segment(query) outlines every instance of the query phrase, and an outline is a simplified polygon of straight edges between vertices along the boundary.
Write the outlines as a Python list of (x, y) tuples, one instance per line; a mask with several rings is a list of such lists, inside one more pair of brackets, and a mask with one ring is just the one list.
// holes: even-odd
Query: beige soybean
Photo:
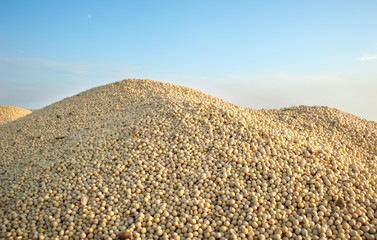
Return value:
[(240, 107), (192, 89), (148, 80), (129, 79), (91, 89), (33, 112), (15, 121), (0, 125), (0, 239), (352, 239), (377, 239), (377, 227), (377, 124), (331, 108), (302, 106), (271, 110), (258, 110)]

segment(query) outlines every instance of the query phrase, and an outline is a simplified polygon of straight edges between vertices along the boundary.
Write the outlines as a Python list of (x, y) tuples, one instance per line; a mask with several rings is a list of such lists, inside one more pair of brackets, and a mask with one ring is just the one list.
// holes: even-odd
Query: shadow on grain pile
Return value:
[(16, 121), (0, 127), (0, 167), (0, 237), (4, 239), (291, 239), (376, 239), (377, 213), (377, 170), (377, 125), (332, 108), (303, 106), (276, 110), (255, 110), (240, 107), (191, 89), (147, 80), (125, 80), (91, 89), (36, 111)]

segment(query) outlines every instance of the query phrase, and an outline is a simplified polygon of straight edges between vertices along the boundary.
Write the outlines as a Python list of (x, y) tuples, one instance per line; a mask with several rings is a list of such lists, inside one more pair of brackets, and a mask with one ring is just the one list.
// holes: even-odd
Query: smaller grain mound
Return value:
[(27, 115), (31, 113), (32, 111), (16, 107), (12, 106), (0, 106), (0, 125), (13, 121), (19, 118)]

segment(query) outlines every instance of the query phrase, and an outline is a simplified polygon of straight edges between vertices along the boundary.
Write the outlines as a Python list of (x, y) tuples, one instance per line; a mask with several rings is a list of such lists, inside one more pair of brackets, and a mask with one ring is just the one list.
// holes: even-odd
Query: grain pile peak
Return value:
[(24, 109), (12, 106), (0, 106), (0, 125), (13, 121), (19, 118), (29, 114), (32, 112), (29, 110)]
[(302, 106), (275, 110), (255, 110), (236, 106), (219, 99), (188, 88), (146, 80), (131, 79), (95, 88), (58, 102), (35, 112), (19, 120), (0, 127), (0, 239), (377, 239), (377, 125), (331, 108)]

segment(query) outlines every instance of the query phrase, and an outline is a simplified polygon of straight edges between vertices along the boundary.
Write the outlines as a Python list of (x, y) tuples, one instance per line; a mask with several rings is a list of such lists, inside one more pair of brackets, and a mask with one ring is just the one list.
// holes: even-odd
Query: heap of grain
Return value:
[(19, 118), (29, 114), (32, 112), (29, 110), (24, 109), (12, 106), (0, 106), (0, 125), (13, 121)]
[(21, 120), (0, 127), (0, 162), (0, 238), (5, 239), (236, 239), (377, 239), (377, 125), (331, 108), (302, 106), (279, 110), (254, 110), (239, 107), (191, 89), (147, 80), (126, 80), (92, 89), (34, 112)]

